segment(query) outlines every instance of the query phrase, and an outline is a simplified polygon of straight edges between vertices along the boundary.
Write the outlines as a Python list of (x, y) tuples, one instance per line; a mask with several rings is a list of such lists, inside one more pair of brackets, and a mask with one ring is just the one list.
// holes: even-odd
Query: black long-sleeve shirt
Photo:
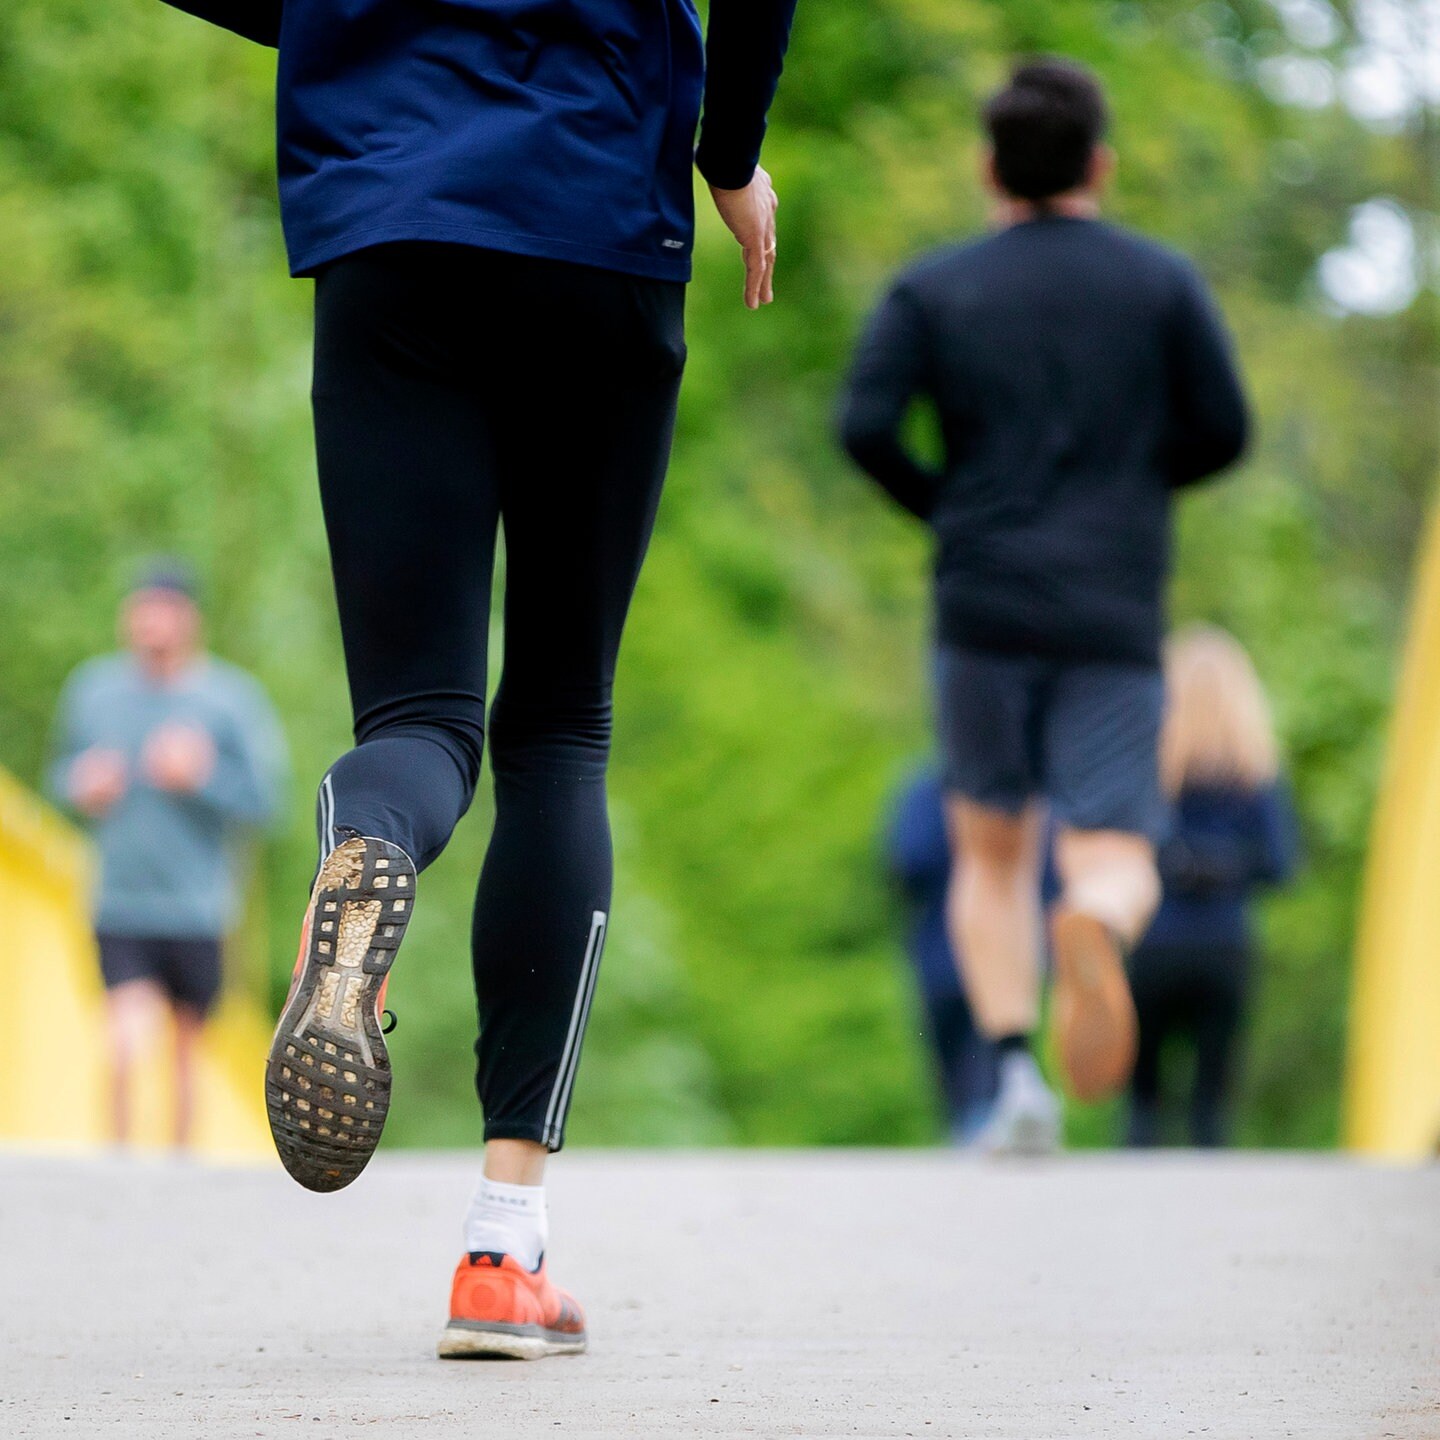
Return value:
[(722, 189), (739, 189), (748, 184), (759, 161), (768, 112), (775, 95), (789, 41), (797, 0), (711, 0), (707, 35), (703, 125), (696, 153), (697, 167), (708, 182)]
[[(693, 239), (692, 160), (713, 185), (741, 189), (754, 175), (798, 0), (712, 0), (707, 45), (691, 0), (504, 0), (480, 5), (460, 0), (167, 0), (177, 7), (280, 50), (277, 86), (281, 204), (293, 271), (304, 274), (351, 250), (393, 240), (441, 240), (573, 261), (660, 279), (687, 280)], [(694, 145), (703, 92), (705, 118), (697, 153)]]
[[(1226, 468), (1244, 452), (1248, 417), (1228, 338), (1200, 279), (1187, 261), (1153, 242), (1098, 221), (1048, 215), (928, 257), (902, 275), (873, 317), (857, 352), (842, 411), (842, 439), (849, 453), (900, 505), (931, 524), (936, 536), (936, 629), (941, 642), (995, 651), (1150, 664), (1158, 662), (1168, 561), (1171, 492)], [(935, 403), (943, 437), (943, 467), (931, 470), (908, 451), (900, 435), (906, 413), (917, 396)]]

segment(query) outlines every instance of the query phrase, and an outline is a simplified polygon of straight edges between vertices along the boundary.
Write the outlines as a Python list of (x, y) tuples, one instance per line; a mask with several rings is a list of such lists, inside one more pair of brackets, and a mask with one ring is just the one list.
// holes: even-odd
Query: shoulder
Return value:
[(1195, 261), (1177, 249), (1156, 240), (1116, 226), (1105, 226), (1115, 243), (1124, 249), (1129, 257), (1129, 266), (1134, 274), (1147, 280), (1158, 299), (1169, 306), (1172, 314), (1188, 317), (1211, 308), (1210, 289)]
[(72, 670), (65, 682), (64, 693), (67, 698), (74, 699), (107, 693), (124, 686), (129, 682), (131, 662), (123, 652), (93, 657), (82, 662)]
[(975, 239), (949, 244), (924, 253), (904, 268), (895, 281), (894, 289), (921, 293), (936, 285), (944, 285), (974, 270), (983, 268), (997, 248), (998, 235), (988, 235)]
[(941, 316), (950, 314), (956, 306), (977, 302), (990, 292), (999, 237), (991, 235), (972, 241), (951, 244), (922, 254), (899, 272), (887, 292), (886, 305), (892, 315), (898, 311), (923, 328)]
[(1099, 243), (1110, 248), (1123, 258), (1136, 273), (1149, 278), (1164, 288), (1174, 289), (1199, 283), (1199, 273), (1194, 263), (1179, 250), (1163, 242), (1125, 227), (1105, 221), (1094, 223), (1093, 234)]

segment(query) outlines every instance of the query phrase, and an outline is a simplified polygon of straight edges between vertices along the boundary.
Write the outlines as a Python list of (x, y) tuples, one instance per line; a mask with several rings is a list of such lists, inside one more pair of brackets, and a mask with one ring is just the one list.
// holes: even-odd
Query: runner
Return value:
[(923, 1010), (923, 1033), (933, 1061), (933, 1071), (951, 1145), (967, 1147), (984, 1131), (994, 1101), (999, 1073), (994, 1045), (977, 1032), (946, 921), (947, 894), (952, 865), (952, 849), (946, 823), (943, 792), (938, 767), (927, 764), (907, 777), (892, 805), (884, 844), (890, 874), (907, 902), (905, 947)]
[(69, 677), (60, 700), (49, 780), (53, 795), (88, 825), (99, 857), (99, 882), (93, 908), (96, 942), (105, 990), (112, 1136), (122, 1146), (132, 1138), (132, 1074), (167, 1018), (173, 1031), (174, 1092), (173, 1139), (177, 1149), (189, 1148), (195, 1115), (196, 1061), (201, 1033), (221, 990), (223, 942), (236, 917), (241, 882), (237, 844), (278, 812), (287, 764), (284, 738), (267, 695), (250, 675), (206, 653), (195, 579), (185, 563), (170, 557), (149, 562), (122, 604), (119, 627), (125, 651), (89, 659)]
[[(285, 0), (205, 0), (175, 3), (277, 49), (280, 200), (293, 273), (316, 278), (315, 419), (320, 478), (355, 719), (356, 747), (334, 764), (320, 786), (321, 865), (304, 922), (296, 978), (267, 1063), (267, 1100), (278, 1151), (293, 1177), (316, 1191), (348, 1185), (368, 1161), (384, 1124), (392, 1079), (380, 1028), (385, 982), (412, 911), (416, 874), (438, 856), (474, 793), (485, 727), (486, 643), (496, 525), (506, 537), (506, 655), (489, 729), (497, 821), (477, 893), (472, 946), (480, 1015), (477, 1085), (485, 1116), (485, 1171), (470, 1209), (441, 1355), (540, 1356), (585, 1348), (581, 1310), (547, 1280), (544, 1161), (560, 1148), (609, 918), (612, 856), (605, 797), (612, 682), (623, 622), (651, 531), (668, 457), (684, 358), (683, 307), (693, 234), (692, 160), (744, 252), (746, 305), (773, 299), (776, 197), (758, 158), (796, 0), (713, 0), (707, 45), (691, 0), (514, 0), (483, 6), (461, 0)], [(693, 151), (703, 86), (706, 123)]]
[[(1031, 1053), (1039, 1016), (1037, 884), (1047, 801), (1058, 824), (1056, 856), (1063, 891), (1049, 921), (1056, 969), (1054, 1012), (1060, 1066), (1076, 1096), (1093, 1100), (1122, 1086), (1133, 1063), (1136, 1027), (1122, 957), (1143, 931), (1160, 895), (1152, 841), (1163, 814), (1156, 757), (1163, 687), (1159, 666), (1172, 492), (1232, 465), (1245, 448), (1246, 410), (1223, 328), (1194, 268), (1165, 248), (1099, 220), (1100, 199), (1113, 167), (1101, 86), (1083, 67), (1055, 58), (1022, 63), (987, 107), (987, 178), (996, 198), (997, 234), (931, 255), (901, 275), (870, 324), (854, 366), (843, 417), (843, 440), (854, 459), (900, 504), (931, 525), (936, 537), (936, 675), (950, 821), (958, 845), (950, 918), (978, 1020), (1002, 1051), (1000, 1095), (986, 1143), (995, 1151), (1048, 1150), (1058, 1142), (1058, 1111)], [(901, 424), (917, 396), (937, 407), (945, 445), (942, 468), (927, 468), (901, 444)]]
[(1139, 1054), (1129, 1090), (1128, 1146), (1152, 1146), (1165, 1141), (1175, 1050), (1189, 1055), (1187, 1122), (1191, 1146), (1213, 1149), (1228, 1142), (1241, 1035), (1250, 1005), (1256, 956), (1252, 903), (1258, 890), (1288, 881), (1298, 864), (1298, 832), (1265, 691), (1249, 655), (1232, 635), (1212, 625), (1193, 625), (1173, 636), (1166, 648), (1167, 710), (1161, 738), (1161, 778), (1172, 815), (1158, 856), (1165, 897), (1151, 925), (1130, 957), (1129, 976), (1138, 1014)]

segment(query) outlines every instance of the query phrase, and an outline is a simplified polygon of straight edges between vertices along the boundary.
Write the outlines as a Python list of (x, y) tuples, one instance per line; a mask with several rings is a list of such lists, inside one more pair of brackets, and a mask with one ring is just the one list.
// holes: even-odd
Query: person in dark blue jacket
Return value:
[(947, 933), (946, 908), (952, 865), (939, 770), (927, 765), (906, 782), (895, 805), (887, 833), (888, 866), (911, 904), (906, 946), (925, 1011), (928, 1039), (951, 1140), (967, 1144), (981, 1132), (990, 1114), (998, 1082), (998, 1056), (995, 1045), (978, 1032), (960, 978), (959, 967)]
[[(797, 0), (712, 0), (707, 38), (691, 0), (174, 0), (175, 5), (276, 48), (279, 197), (292, 273), (315, 279), (314, 410), (320, 484), (349, 678), (356, 744), (323, 777), (318, 802), (321, 865), (304, 922), (297, 971), (266, 1067), (267, 1106), (278, 1152), (295, 1179), (322, 1192), (350, 1183), (373, 1153), (389, 1104), (391, 1077), (382, 1024), (385, 981), (411, 915), (416, 874), (437, 857), (472, 799), (488, 728), (497, 817), (473, 912), (472, 953), (480, 1022), (477, 1075), (487, 1145), (440, 1354), (535, 1357), (585, 1348), (580, 1308), (545, 1278), (544, 1160), (561, 1146), (609, 919), (613, 863), (605, 795), (613, 676), (625, 617), (653, 526), (671, 443), (685, 350), (683, 311), (694, 234), (692, 172), (697, 165), (743, 253), (747, 307), (773, 299), (776, 193), (758, 161)], [(496, 537), (503, 524), (506, 546), (505, 659), (493, 713), (486, 715), (487, 636)]]
[(1130, 1089), (1127, 1144), (1156, 1145), (1167, 1130), (1163, 1071), (1175, 1044), (1190, 1045), (1194, 1067), (1188, 1110), (1188, 1138), (1198, 1147), (1222, 1146), (1228, 1137), (1238, 1041), (1251, 991), (1254, 943), (1249, 910), (1256, 889), (1285, 882), (1297, 863), (1296, 825), (1285, 785), (1280, 777), (1276, 743), (1263, 690), (1247, 654), (1231, 636), (1215, 627), (1197, 626), (1178, 633), (1166, 653), (1167, 713), (1162, 739), (1162, 774), (1172, 810), (1168, 834), (1158, 851), (1164, 898), (1151, 926), (1129, 961), (1130, 979), (1139, 1019), (1139, 1053)]

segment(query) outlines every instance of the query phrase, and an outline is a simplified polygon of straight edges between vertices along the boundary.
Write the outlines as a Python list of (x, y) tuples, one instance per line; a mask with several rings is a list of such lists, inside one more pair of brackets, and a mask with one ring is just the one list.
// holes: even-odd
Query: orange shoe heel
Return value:
[(436, 1347), (440, 1358), (503, 1358), (528, 1360), (584, 1352), (587, 1342), (583, 1311), (570, 1295), (549, 1283), (543, 1260), (538, 1270), (528, 1273), (512, 1256), (491, 1252), (476, 1252), (462, 1259), (454, 1272), (449, 1321)]

